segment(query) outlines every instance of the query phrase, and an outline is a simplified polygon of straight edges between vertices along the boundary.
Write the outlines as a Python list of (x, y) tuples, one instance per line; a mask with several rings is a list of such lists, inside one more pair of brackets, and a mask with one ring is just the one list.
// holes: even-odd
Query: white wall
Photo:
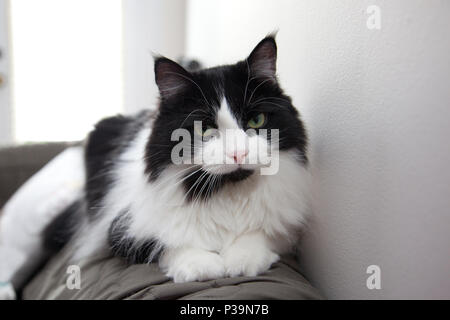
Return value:
[[(450, 298), (450, 149), (448, 140), (450, 136), (450, 1), (356, 1), (299, 1), (295, 0), (271, 1), (220, 1), (190, 0), (189, 4), (187, 50), (188, 55), (199, 57), (210, 65), (244, 58), (263, 35), (278, 28), (279, 61), (278, 65), (281, 82), (302, 113), (310, 133), (311, 155), (315, 180), (314, 222), (309, 233), (303, 241), (301, 262), (309, 279), (329, 298)], [(366, 268), (373, 264), (381, 266), (381, 290), (369, 290), (366, 286)], [(381, 10), (381, 30), (369, 30), (366, 26), (368, 5), (378, 5)]]
[(158, 93), (154, 78), (153, 62), (152, 53), (160, 54), (176, 60), (184, 53), (185, 43), (185, 0), (123, 0), (124, 48), (124, 90), (125, 110), (129, 113), (154, 106)]
[(0, 87), (0, 144), (7, 144), (11, 142), (12, 137), (10, 100), (9, 71), (9, 54), (8, 50), (9, 46), (8, 31), (8, 14), (7, 16), (8, 9), (6, 0), (0, 0), (0, 49), (2, 52), (2, 57), (0, 57), (0, 73), (4, 79), (4, 85)]

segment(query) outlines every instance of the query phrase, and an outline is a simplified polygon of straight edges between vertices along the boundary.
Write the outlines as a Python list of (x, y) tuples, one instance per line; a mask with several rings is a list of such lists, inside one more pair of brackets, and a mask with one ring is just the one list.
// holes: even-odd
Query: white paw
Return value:
[(14, 289), (11, 284), (12, 283), (6, 283), (0, 282), (0, 300), (15, 300), (16, 298), (15, 290)]
[(167, 268), (167, 275), (173, 279), (177, 283), (197, 281), (203, 281), (225, 277), (225, 269), (223, 259), (220, 255), (212, 252), (201, 250), (190, 250), (185, 252), (180, 256), (172, 259)]
[(231, 277), (242, 276), (255, 276), (267, 271), (274, 262), (278, 261), (279, 257), (278, 254), (274, 253), (266, 248), (259, 248), (256, 250), (249, 250), (249, 248), (235, 246), (231, 246), (224, 254), (225, 265), (226, 271), (226, 275)]

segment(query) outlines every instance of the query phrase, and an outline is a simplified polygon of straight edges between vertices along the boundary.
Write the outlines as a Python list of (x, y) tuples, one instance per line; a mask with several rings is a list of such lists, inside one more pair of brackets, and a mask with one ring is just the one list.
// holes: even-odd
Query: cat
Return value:
[[(155, 80), (159, 90), (159, 102), (156, 111), (145, 110), (134, 116), (116, 116), (101, 120), (87, 138), (84, 153), (86, 177), (84, 195), (46, 227), (43, 240), (47, 248), (57, 250), (70, 240), (76, 245), (73, 261), (78, 261), (104, 248), (132, 263), (158, 262), (162, 271), (175, 282), (204, 281), (223, 277), (254, 276), (266, 272), (279, 257), (293, 248), (308, 217), (309, 179), (307, 148), (308, 142), (306, 130), (291, 100), (280, 87), (276, 73), (277, 47), (274, 35), (269, 35), (261, 40), (246, 59), (234, 64), (190, 71), (168, 58), (157, 56), (154, 63)], [(264, 173), (276, 160), (277, 164), (272, 172)], [(181, 139), (186, 133), (190, 139)]]

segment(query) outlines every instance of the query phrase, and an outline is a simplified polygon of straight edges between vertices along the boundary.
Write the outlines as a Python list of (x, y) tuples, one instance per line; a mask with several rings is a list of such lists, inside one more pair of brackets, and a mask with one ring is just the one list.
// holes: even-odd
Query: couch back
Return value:
[(14, 146), (0, 148), (0, 209), (16, 190), (30, 177), (41, 168), (50, 160), (63, 150), (68, 147), (71, 143), (60, 142), (62, 143), (51, 143), (29, 144)]

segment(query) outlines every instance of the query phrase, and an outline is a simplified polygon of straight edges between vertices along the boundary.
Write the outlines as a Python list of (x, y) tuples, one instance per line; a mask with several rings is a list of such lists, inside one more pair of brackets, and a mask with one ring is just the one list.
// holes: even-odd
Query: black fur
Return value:
[(57, 252), (68, 242), (75, 232), (80, 222), (80, 216), (84, 214), (85, 210), (84, 206), (85, 204), (84, 200), (81, 199), (76, 201), (72, 204), (60, 214), (44, 229), (43, 236), (43, 245), (45, 249), (51, 252)]
[(95, 128), (90, 134), (87, 141), (85, 149), (86, 181), (85, 191), (87, 204), (87, 209), (89, 216), (95, 217), (98, 210), (101, 206), (101, 201), (109, 189), (109, 185), (113, 182), (110, 174), (114, 164), (118, 161), (118, 157), (123, 150), (133, 139), (143, 126), (150, 123), (152, 115), (151, 111), (144, 111), (134, 117), (127, 117), (119, 115), (114, 117), (107, 118), (96, 124)]
[(125, 258), (129, 264), (134, 264), (149, 263), (158, 260), (163, 248), (158, 243), (155, 239), (150, 239), (143, 241), (138, 241), (128, 233), (129, 217), (126, 211), (115, 218), (110, 227), (108, 237), (109, 245), (113, 254)]
[(96, 124), (95, 128), (89, 135), (85, 147), (85, 165), (86, 177), (85, 194), (84, 198), (77, 201), (72, 204), (47, 226), (43, 232), (43, 239), (44, 247), (53, 252), (58, 251), (70, 240), (84, 216), (91, 220), (96, 218), (102, 205), (102, 201), (113, 182), (111, 172), (114, 164), (118, 162), (118, 157), (123, 150), (129, 144), (144, 125), (149, 124), (153, 117), (153, 113), (149, 111), (144, 111), (133, 117), (117, 116), (104, 119)]

